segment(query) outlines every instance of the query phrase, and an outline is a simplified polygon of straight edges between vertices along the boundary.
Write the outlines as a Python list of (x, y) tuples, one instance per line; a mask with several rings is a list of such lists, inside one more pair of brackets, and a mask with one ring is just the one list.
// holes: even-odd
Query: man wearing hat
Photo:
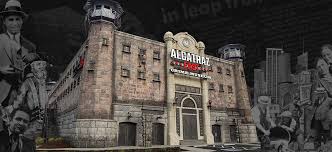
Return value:
[[(22, 11), (20, 2), (16, 0), (9, 0), (6, 4), (4, 10), (0, 12), (0, 16), (3, 22), (3, 27), (4, 33), (0, 34), (0, 106), (7, 106), (12, 104), (14, 100), (17, 95), (17, 91), (19, 87), (23, 77), (22, 73), (25, 65), (35, 59), (38, 55), (34, 53), (36, 49), (35, 45), (20, 35), (21, 30), (23, 22), (29, 16), (24, 12)], [(2, 121), (0, 121), (0, 132), (2, 129)]]
[[(315, 138), (315, 147), (319, 147), (321, 142), (325, 142), (329, 137), (329, 131), (331, 128), (331, 123), (329, 119), (329, 115), (331, 108), (332, 102), (332, 98), (328, 97), (326, 89), (323, 87), (317, 87), (313, 92), (313, 113), (311, 113), (310, 117), (309, 115), (311, 122), (310, 128), (312, 129), (312, 134)], [(321, 138), (322, 136), (323, 134), (323, 139)]]
[(257, 129), (257, 134), (261, 142), (262, 149), (263, 148), (269, 144), (268, 140), (266, 137), (270, 135), (270, 128), (272, 128), (276, 126), (274, 122), (271, 118), (270, 115), (269, 106), (271, 103), (271, 98), (268, 96), (263, 95), (258, 97), (258, 104), (253, 107), (251, 111), (252, 111), (252, 116)]

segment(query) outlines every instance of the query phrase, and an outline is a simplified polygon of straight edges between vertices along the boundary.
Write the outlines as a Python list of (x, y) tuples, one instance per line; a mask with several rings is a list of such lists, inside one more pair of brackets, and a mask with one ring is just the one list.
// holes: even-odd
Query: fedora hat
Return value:
[(258, 99), (258, 103), (265, 104), (271, 104), (271, 98), (268, 96), (259, 96)]
[(0, 16), (5, 17), (3, 16), (14, 15), (18, 15), (22, 17), (24, 19), (26, 19), (28, 16), (28, 14), (23, 11), (21, 5), (21, 3), (19, 1), (15, 0), (10, 0), (6, 2), (4, 10), (3, 9), (0, 13)]
[(285, 112), (281, 113), (279, 117), (292, 117), (292, 113), (289, 111), (283, 111)]

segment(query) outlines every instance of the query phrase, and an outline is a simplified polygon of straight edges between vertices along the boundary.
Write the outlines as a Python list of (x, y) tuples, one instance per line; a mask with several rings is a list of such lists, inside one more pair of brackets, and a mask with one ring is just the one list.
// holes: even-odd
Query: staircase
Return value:
[(180, 145), (206, 145), (205, 141), (203, 140), (181, 140), (180, 143)]

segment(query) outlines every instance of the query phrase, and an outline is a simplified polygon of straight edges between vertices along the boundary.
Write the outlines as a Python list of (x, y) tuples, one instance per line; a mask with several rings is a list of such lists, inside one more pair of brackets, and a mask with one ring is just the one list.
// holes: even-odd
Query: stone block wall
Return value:
[[(116, 103), (118, 104), (114, 104), (114, 120), (119, 124), (123, 122), (128, 122), (135, 123), (136, 125), (136, 146), (151, 146), (152, 144), (152, 127), (153, 123), (159, 123), (164, 124), (164, 143), (166, 144), (167, 119), (167, 115), (166, 111), (167, 110), (162, 107), (152, 106), (146, 106), (130, 104), (120, 104)], [(119, 130), (116, 131), (119, 132)]]
[(256, 130), (256, 126), (253, 124), (247, 125), (249, 124), (242, 124), (239, 126), (241, 142), (244, 143), (257, 143), (258, 141)]
[(70, 136), (69, 140), (74, 147), (78, 147), (87, 148), (85, 147), (94, 148), (102, 148), (116, 146), (117, 144), (117, 136), (118, 126), (117, 122), (112, 120), (98, 119), (77, 119), (74, 123), (75, 129), (74, 127), (74, 132), (72, 136)]
[[(163, 43), (151, 40), (141, 37), (118, 31), (116, 31), (115, 34), (114, 48), (115, 54), (115, 76), (114, 74), (115, 82), (115, 96), (116, 102), (121, 103), (133, 103), (144, 102), (144, 104), (148, 104), (157, 106), (161, 106), (165, 100), (166, 96), (166, 90), (165, 57), (166, 55), (165, 44)], [(123, 67), (129, 70), (129, 75), (125, 77), (122, 71)], [(129, 52), (124, 52), (123, 49), (124, 45), (129, 47)], [(139, 77), (139, 71), (143, 71), (145, 76), (142, 78)], [(155, 74), (159, 74), (159, 81), (155, 81)], [(159, 53), (159, 59), (154, 57), (155, 52)], [(144, 57), (141, 56), (141, 50), (145, 50)], [(142, 58), (144, 58), (144, 64), (142, 59)]]
[(75, 128), (76, 127), (74, 121), (75, 123), (75, 111), (77, 110), (72, 110), (72, 111), (65, 113), (59, 114), (56, 119), (58, 128), (58, 132), (61, 137), (68, 137), (73, 136)]
[[(210, 59), (212, 71), (207, 72), (207, 75), (211, 76), (211, 79), (208, 80), (208, 85), (213, 84), (213, 90), (209, 85), (209, 100), (212, 102), (211, 105), (213, 109), (234, 108), (235, 108), (237, 104), (236, 96), (235, 92), (237, 89), (235, 85), (234, 74), (234, 66), (233, 62), (232, 62), (218, 58), (212, 56), (208, 56)], [(232, 87), (232, 92), (230, 93), (228, 89), (228, 85)], [(229, 69), (230, 71), (230, 75), (227, 75), (226, 70)], [(221, 72), (218, 71), (218, 67), (221, 68)], [(223, 88), (220, 87), (221, 83), (223, 86)]]

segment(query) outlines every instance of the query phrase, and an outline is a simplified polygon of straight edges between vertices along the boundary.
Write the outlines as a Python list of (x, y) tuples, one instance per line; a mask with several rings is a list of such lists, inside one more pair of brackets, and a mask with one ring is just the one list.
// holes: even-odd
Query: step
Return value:
[(180, 143), (180, 145), (205, 145), (206, 144), (204, 140), (181, 140)]

